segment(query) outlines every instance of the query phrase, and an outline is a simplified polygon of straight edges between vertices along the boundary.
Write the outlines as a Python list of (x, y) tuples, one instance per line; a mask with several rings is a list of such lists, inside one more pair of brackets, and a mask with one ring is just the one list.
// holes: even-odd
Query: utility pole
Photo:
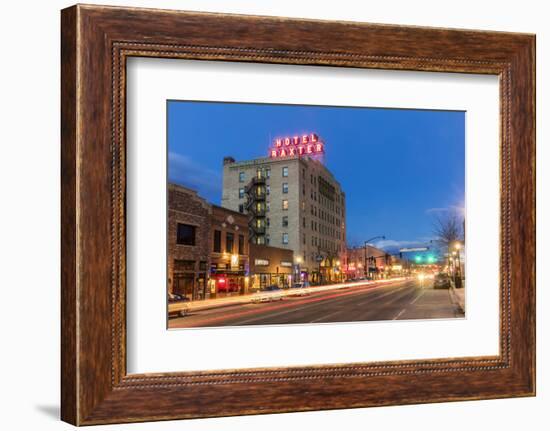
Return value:
[(368, 277), (370, 266), (366, 266), (368, 265), (368, 261), (367, 256), (368, 258), (368, 251), (367, 253), (368, 247), (368, 243), (376, 239), (381, 239), (385, 240), (385, 236), (383, 235), (381, 236), (376, 236), (364, 241), (364, 248), (365, 252), (364, 253), (364, 261), (365, 259), (364, 271), (366, 271), (367, 277)]

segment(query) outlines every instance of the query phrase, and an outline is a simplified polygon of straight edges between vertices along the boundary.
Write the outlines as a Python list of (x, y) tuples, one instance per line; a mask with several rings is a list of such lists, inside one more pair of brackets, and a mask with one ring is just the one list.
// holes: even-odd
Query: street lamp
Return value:
[(367, 258), (367, 252), (368, 248), (367, 247), (368, 243), (376, 239), (381, 239), (385, 240), (385, 236), (383, 235), (381, 236), (376, 236), (369, 239), (364, 242), (365, 256), (365, 261), (364, 268), (368, 275), (369, 271), (369, 268)]

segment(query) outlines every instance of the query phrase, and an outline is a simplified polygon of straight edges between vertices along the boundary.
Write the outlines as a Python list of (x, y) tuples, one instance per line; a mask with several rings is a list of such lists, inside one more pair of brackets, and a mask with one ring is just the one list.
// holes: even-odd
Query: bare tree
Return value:
[(456, 241), (463, 241), (464, 237), (462, 217), (455, 211), (451, 211), (441, 215), (436, 215), (433, 225), (433, 232), (435, 236), (435, 240), (438, 245), (448, 251)]

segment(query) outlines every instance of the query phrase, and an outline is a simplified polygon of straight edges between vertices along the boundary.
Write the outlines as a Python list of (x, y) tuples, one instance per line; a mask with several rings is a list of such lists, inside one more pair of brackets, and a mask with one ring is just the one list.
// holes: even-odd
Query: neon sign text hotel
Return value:
[(289, 137), (277, 138), (273, 141), (273, 145), (269, 151), (269, 156), (272, 158), (278, 158), (298, 156), (322, 154), (324, 153), (324, 143), (320, 141), (317, 135), (313, 133), (305, 135), (300, 135)]

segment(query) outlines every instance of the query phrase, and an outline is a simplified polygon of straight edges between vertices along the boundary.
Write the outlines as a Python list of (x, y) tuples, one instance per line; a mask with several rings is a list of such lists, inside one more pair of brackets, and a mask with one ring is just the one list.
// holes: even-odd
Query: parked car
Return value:
[(251, 301), (253, 303), (271, 302), (273, 301), (282, 300), (284, 296), (279, 287), (275, 285), (270, 285), (263, 289), (264, 290), (259, 291), (252, 296)]
[(305, 281), (307, 282), (297, 282), (292, 285), (292, 291), (289, 295), (293, 297), (301, 296), (305, 296), (310, 294), (309, 288), (310, 286), (309, 282)]
[(174, 303), (172, 302), (188, 302), (189, 300), (190, 299), (185, 296), (180, 294), (172, 293), (169, 292), (168, 295), (168, 302)]
[(443, 273), (438, 273), (440, 274), (435, 275), (433, 285), (434, 289), (446, 289), (450, 288), (450, 280), (449, 276)]
[(186, 303), (190, 301), (189, 298), (183, 295), (168, 292), (168, 307), (169, 317), (183, 317), (188, 314), (189, 308)]

